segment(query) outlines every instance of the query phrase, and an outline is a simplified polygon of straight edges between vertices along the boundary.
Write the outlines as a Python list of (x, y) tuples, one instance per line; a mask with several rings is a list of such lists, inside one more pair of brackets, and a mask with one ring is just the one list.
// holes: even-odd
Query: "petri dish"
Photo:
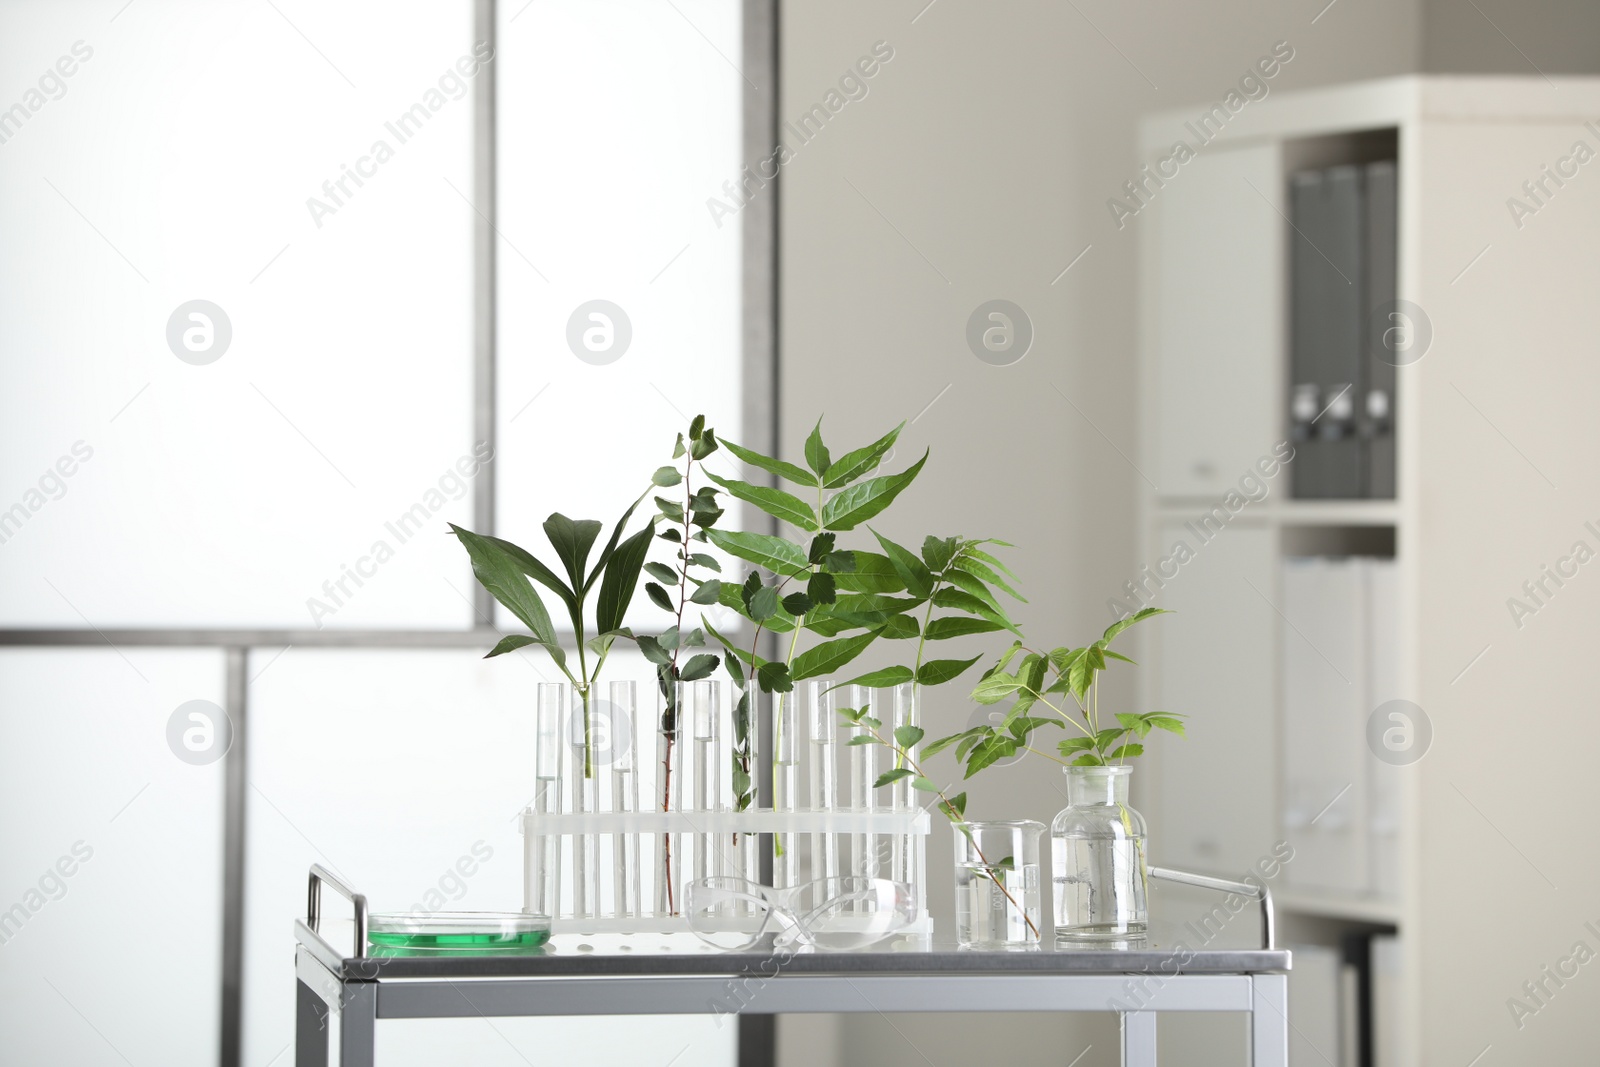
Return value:
[(410, 914), (374, 914), (369, 917), (368, 939), (372, 955), (463, 954), (538, 950), (549, 940), (551, 925), (550, 917), (523, 913), (467, 912), (441, 912), (426, 915)]

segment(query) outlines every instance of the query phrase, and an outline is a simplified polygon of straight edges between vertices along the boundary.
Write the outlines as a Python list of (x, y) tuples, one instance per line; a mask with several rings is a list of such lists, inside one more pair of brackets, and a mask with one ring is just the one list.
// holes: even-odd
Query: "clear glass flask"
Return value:
[(1131, 766), (1066, 766), (1069, 806), (1056, 815), (1051, 827), (1054, 921), (1057, 941), (1093, 941), (1143, 938), (1148, 926), (1147, 830), (1144, 818), (1127, 803)]

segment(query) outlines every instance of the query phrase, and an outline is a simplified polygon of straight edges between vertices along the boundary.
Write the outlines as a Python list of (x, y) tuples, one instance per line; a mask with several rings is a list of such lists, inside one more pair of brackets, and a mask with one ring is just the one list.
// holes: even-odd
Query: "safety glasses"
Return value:
[(770, 935), (775, 949), (808, 948), (842, 951), (863, 948), (909, 928), (917, 917), (909, 886), (902, 882), (867, 877), (841, 877), (814, 881), (782, 890), (735, 877), (711, 877), (690, 882), (686, 890), (686, 909), (691, 928), (705, 943), (727, 950), (748, 949)]

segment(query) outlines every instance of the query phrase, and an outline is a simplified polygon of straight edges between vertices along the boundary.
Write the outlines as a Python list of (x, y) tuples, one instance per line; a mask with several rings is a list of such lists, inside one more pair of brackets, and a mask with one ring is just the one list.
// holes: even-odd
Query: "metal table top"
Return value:
[(297, 940), (338, 978), (352, 980), (579, 977), (671, 975), (747, 975), (773, 971), (780, 963), (783, 973), (871, 975), (941, 974), (952, 975), (1178, 974), (1201, 975), (1284, 973), (1291, 968), (1289, 950), (1217, 946), (1196, 936), (1200, 931), (1158, 925), (1146, 941), (1125, 946), (1057, 946), (1048, 939), (1034, 951), (981, 951), (960, 949), (948, 938), (890, 943), (860, 951), (775, 952), (771, 950), (723, 951), (704, 945), (693, 934), (559, 935), (539, 950), (501, 950), (470, 955), (363, 957), (346, 954), (353, 946), (354, 924), (348, 920), (326, 919), (317, 933), (300, 920), (295, 925)]

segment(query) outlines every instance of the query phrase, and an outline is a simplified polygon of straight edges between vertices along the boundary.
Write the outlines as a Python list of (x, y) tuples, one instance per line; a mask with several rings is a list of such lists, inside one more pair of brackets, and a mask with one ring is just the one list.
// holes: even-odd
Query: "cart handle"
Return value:
[(1258, 885), (1234, 881), (1188, 872), (1152, 867), (1149, 872), (1151, 877), (1200, 888), (1240, 895), (1259, 901), (1261, 905), (1261, 929), (1264, 950), (1275, 949), (1275, 926), (1274, 907), (1270, 890), (1264, 882)]
[(307, 910), (307, 925), (312, 932), (320, 935), (319, 926), (321, 914), (321, 892), (324, 882), (352, 903), (354, 912), (355, 934), (355, 958), (365, 957), (368, 934), (368, 905), (366, 896), (355, 891), (339, 878), (319, 864), (313, 863), (309, 868)]

